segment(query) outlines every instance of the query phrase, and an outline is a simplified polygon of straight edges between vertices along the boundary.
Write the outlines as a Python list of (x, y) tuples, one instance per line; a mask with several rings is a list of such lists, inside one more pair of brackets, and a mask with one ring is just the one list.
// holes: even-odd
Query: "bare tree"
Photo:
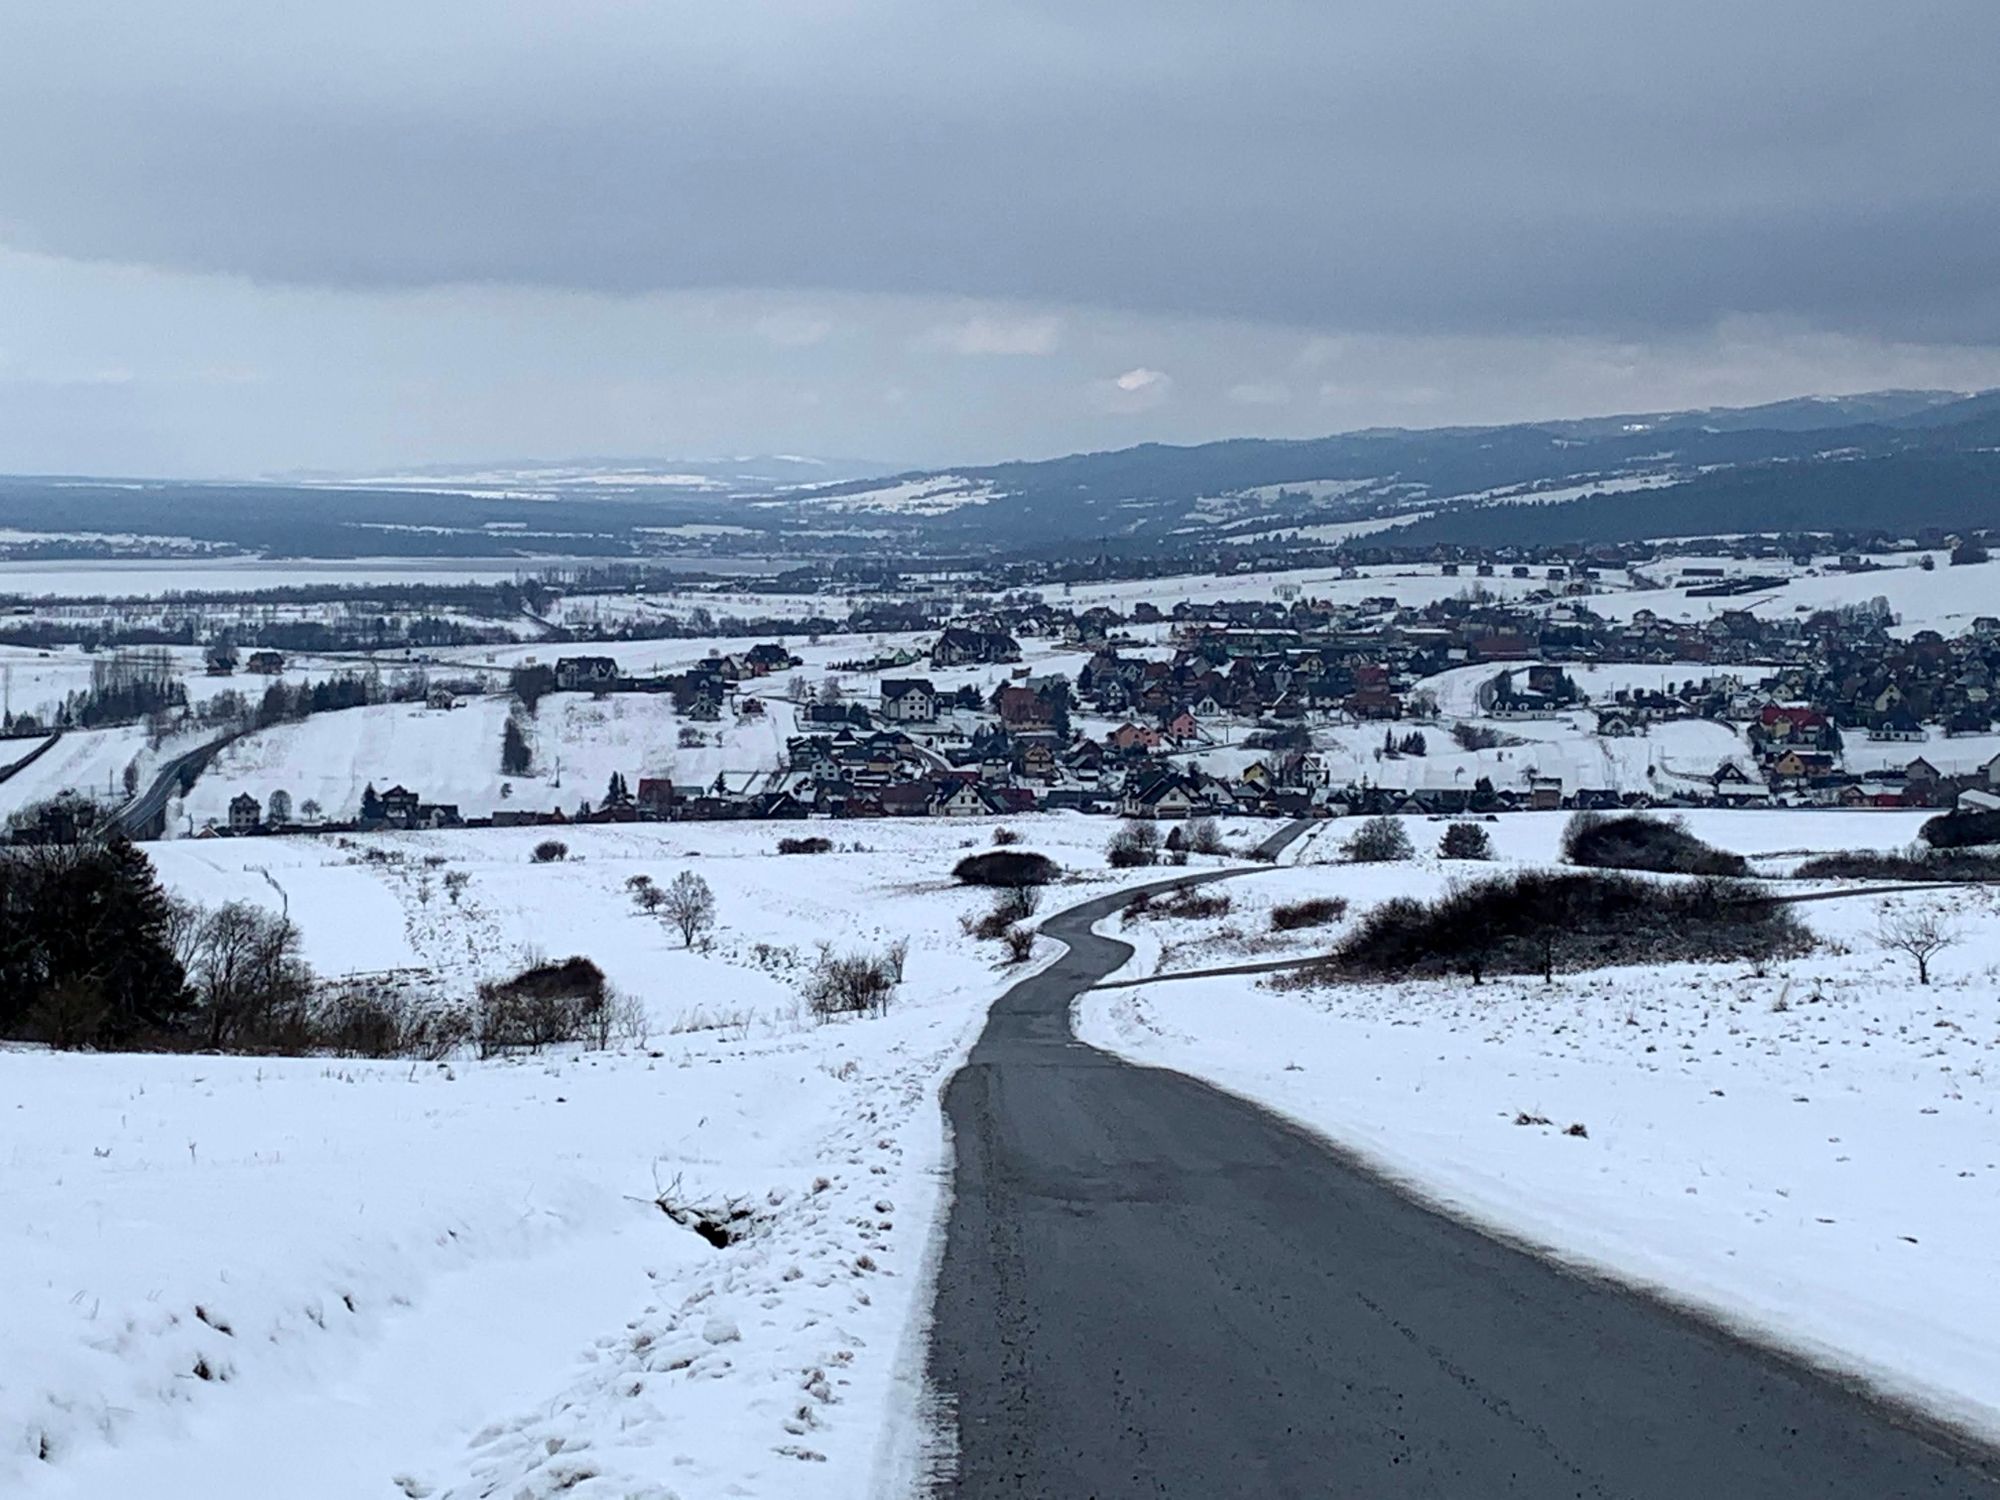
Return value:
[(203, 915), (195, 931), (183, 938), (192, 953), (187, 975), (199, 998), (198, 1025), (200, 1038), (209, 1049), (277, 1043), (310, 994), (311, 975), (301, 959), (299, 930), (286, 919), (259, 906), (237, 900)]
[(678, 874), (666, 889), (660, 906), (666, 920), (680, 930), (685, 946), (691, 948), (695, 939), (715, 923), (716, 903), (712, 890), (704, 878), (692, 871), (684, 870)]
[(1881, 909), (1875, 936), (1879, 946), (1890, 951), (1903, 953), (1916, 963), (1920, 985), (1929, 985), (1929, 961), (1940, 952), (1957, 944), (1962, 934), (1937, 910), (1915, 910), (1885, 902)]

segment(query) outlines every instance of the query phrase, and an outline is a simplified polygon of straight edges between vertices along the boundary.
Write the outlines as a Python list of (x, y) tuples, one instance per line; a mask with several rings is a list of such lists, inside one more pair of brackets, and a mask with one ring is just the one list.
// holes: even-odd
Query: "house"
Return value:
[(232, 833), (245, 833), (254, 831), (261, 826), (261, 808), (258, 798), (244, 791), (232, 797), (228, 805), (228, 827)]
[(880, 688), (880, 713), (889, 722), (931, 722), (937, 718), (937, 695), (931, 682), (926, 679), (884, 679)]
[(249, 672), (265, 675), (276, 675), (284, 671), (285, 659), (281, 653), (273, 650), (257, 650), (249, 655), (245, 665)]
[(381, 794), (382, 819), (388, 826), (407, 829), (418, 826), (421, 799), (417, 793), (398, 784)]
[(1562, 805), (1562, 780), (1558, 777), (1534, 776), (1530, 778), (1529, 811), (1558, 811)]
[(1153, 818), (1186, 818), (1194, 808), (1194, 795), (1185, 777), (1177, 771), (1160, 770), (1138, 779), (1127, 788), (1121, 809), (1123, 816)]
[(558, 690), (568, 691), (609, 689), (617, 680), (619, 675), (616, 660), (605, 656), (577, 656), (558, 658), (555, 670), (555, 684)]
[(670, 818), (675, 800), (673, 785), (669, 778), (640, 776), (637, 786), (635, 803), (642, 817), (660, 819)]
[(416, 812), (414, 826), (426, 829), (435, 829), (463, 826), (463, 821), (458, 804), (441, 804), (421, 803)]
[(1039, 693), (1026, 686), (1003, 684), (995, 689), (990, 701), (992, 709), (1003, 725), (1011, 729), (1032, 731), (1049, 727), (1053, 721), (1053, 714), (1049, 704)]
[(1048, 743), (1037, 740), (1023, 746), (1019, 753), (1017, 767), (1022, 776), (1037, 780), (1049, 780), (1057, 773), (1058, 765), (1055, 753)]
[(455, 709), (458, 705), (458, 699), (448, 687), (435, 686), (429, 689), (426, 698), (426, 705), (428, 709), (447, 711)]
[(793, 655), (781, 643), (767, 642), (753, 646), (742, 658), (749, 675), (761, 677), (802, 664), (801, 659)]
[[(1886, 712), (1881, 720), (1867, 732), (1870, 741), (1898, 742), (1921, 742), (1927, 737), (1923, 727), (1908, 709), (1900, 706), (1900, 695), (1898, 692), (1898, 705)], [(1891, 686), (1890, 692), (1897, 691)]]
[(986, 815), (992, 810), (976, 784), (967, 778), (937, 784), (928, 805), (928, 810), (932, 816), (958, 817)]
[(1016, 662), (1020, 659), (1020, 648), (1014, 638), (1001, 631), (990, 631), (954, 626), (945, 629), (932, 647), (931, 665), (936, 668)]
[(1162, 741), (1159, 732), (1149, 727), (1127, 722), (1106, 736), (1106, 742), (1112, 749), (1124, 753), (1144, 753), (1157, 749)]
[(1635, 732), (1633, 722), (1628, 715), (1615, 711), (1599, 713), (1596, 733), (1604, 737), (1623, 738), (1632, 736)]

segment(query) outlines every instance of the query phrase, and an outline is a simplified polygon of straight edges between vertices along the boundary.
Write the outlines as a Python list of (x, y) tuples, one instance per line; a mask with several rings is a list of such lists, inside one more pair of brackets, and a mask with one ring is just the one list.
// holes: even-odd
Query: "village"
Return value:
[[(1408, 607), (1387, 591), (1340, 602), (1297, 596), (1081, 607), (1032, 598), (1003, 601), (868, 651), (826, 657), (824, 680), (809, 681), (798, 652), (775, 640), (711, 655), (675, 670), (628, 670), (615, 655), (566, 655), (511, 670), (508, 742), (523, 754), (543, 695), (653, 696), (672, 706), (674, 739), (642, 747), (641, 759), (552, 807), (533, 798), (472, 812), (422, 786), (370, 784), (353, 810), (295, 806), (283, 791), (233, 790), (224, 818), (187, 832), (240, 834), (634, 821), (988, 816), (1067, 811), (1125, 817), (1451, 815), (1623, 807), (2000, 808), (1999, 616), (1979, 615), (1955, 638), (1927, 628), (1900, 637), (1886, 609), (1863, 603), (1776, 619), (1729, 607), (1698, 621), (1665, 619), (1644, 607), (1619, 620), (1595, 611), (1587, 569), (1554, 568), (1536, 594), (1505, 601), (1476, 591)], [(759, 762), (682, 772), (680, 754), (751, 722), (784, 726), (781, 749)], [(445, 684), (427, 690), (428, 707), (450, 711), (462, 699)], [(1674, 739), (1685, 726), (1708, 726), (1721, 738)], [(282, 671), (282, 659), (266, 652), (252, 670)], [(1704, 577), (1683, 579), (1690, 592), (1715, 587)]]

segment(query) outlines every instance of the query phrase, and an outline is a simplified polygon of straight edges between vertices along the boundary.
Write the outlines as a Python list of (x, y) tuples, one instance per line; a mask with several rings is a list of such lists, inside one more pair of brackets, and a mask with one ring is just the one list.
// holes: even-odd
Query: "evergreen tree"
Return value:
[(529, 774), (532, 768), (532, 753), (519, 719), (511, 714), (504, 725), (501, 764), (503, 775), (522, 776)]

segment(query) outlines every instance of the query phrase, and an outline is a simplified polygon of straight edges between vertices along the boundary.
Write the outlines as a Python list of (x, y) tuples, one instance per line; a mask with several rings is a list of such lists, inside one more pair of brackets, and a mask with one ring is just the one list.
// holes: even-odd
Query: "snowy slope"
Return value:
[[(484, 815), (505, 807), (574, 812), (579, 802), (600, 803), (612, 772), (622, 773), (635, 791), (640, 776), (668, 776), (680, 785), (705, 786), (719, 772), (771, 771), (780, 768), (795, 716), (789, 704), (772, 701), (761, 719), (703, 724), (681, 719), (667, 694), (559, 694), (545, 696), (528, 730), (535, 763), (528, 777), (505, 777), (500, 771), (501, 738), (512, 700), (504, 696), (472, 699), (449, 711), (404, 704), (384, 704), (323, 714), (244, 737), (223, 751), (179, 808), (198, 828), (211, 819), (226, 821), (229, 798), (245, 790), (267, 803), (273, 790), (289, 791), (295, 810), (314, 799), (329, 819), (352, 818), (369, 782), (380, 791), (401, 783), (433, 802), (456, 803), (465, 817)], [(701, 746), (680, 746), (683, 727), (702, 735)], [(169, 822), (184, 832), (185, 816)]]
[[(769, 826), (659, 825), (569, 829), (567, 863), (532, 864), (533, 830), (189, 842), (153, 846), (168, 887), (207, 902), (240, 897), (288, 909), (324, 968), (431, 967), (454, 990), (541, 953), (588, 953), (646, 1007), (651, 1035), (612, 1049), (443, 1065), (206, 1057), (103, 1057), (0, 1049), (10, 1148), (0, 1154), (0, 1264), (10, 1268), (6, 1361), (0, 1372), (0, 1493), (28, 1496), (200, 1495), (218, 1500), (591, 1495), (809, 1494), (860, 1499), (898, 1492), (921, 1458), (918, 1395), (926, 1267), (946, 1159), (937, 1091), (1013, 971), (961, 935), (958, 918), (983, 903), (946, 878), (967, 845), (989, 846), (994, 824), (917, 821), (855, 831), (869, 846), (810, 858), (774, 856)], [(793, 967), (820, 939), (871, 944), (909, 937), (907, 983), (887, 1018), (821, 1026), (799, 1017)], [(710, 880), (720, 911), (712, 945), (692, 949), (632, 905), (624, 881), (691, 869)], [(664, 1188), (701, 1203), (741, 1196), (758, 1216), (746, 1241), (716, 1250), (666, 1218), (651, 1201)], [(1103, 887), (1100, 820), (1037, 819), (1032, 841)], [(444, 894), (445, 872), (468, 877), (456, 900)]]

